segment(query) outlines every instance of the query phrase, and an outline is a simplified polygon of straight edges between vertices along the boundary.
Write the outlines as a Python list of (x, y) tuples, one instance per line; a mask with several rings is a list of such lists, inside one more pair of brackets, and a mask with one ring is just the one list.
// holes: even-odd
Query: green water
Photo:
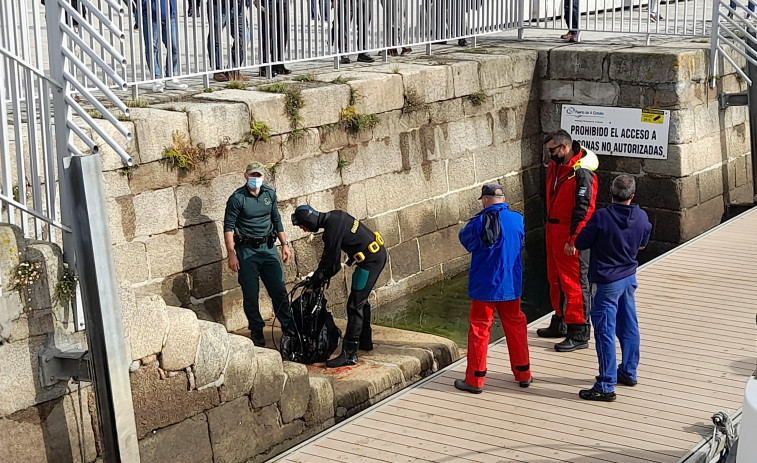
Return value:
[[(418, 291), (376, 308), (371, 315), (373, 324), (438, 335), (452, 340), (462, 348), (467, 348), (468, 317), (470, 302), (467, 292), (467, 272), (429, 286)], [(551, 311), (548, 299), (548, 290), (544, 259), (539, 246), (534, 246), (531, 253), (524, 251), (524, 270), (522, 308), (529, 322), (534, 320)], [(500, 321), (495, 315), (491, 331), (491, 342), (504, 336)]]

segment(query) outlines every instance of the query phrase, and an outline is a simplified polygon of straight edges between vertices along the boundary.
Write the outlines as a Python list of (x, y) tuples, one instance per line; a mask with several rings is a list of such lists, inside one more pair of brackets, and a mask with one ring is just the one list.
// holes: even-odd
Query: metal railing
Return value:
[[(76, 45), (90, 47), (94, 53), (76, 50), (71, 58), (79, 60), (90, 73), (78, 68), (71, 73), (83, 87), (95, 90), (95, 79), (110, 87), (121, 88), (124, 82), (136, 91), (138, 84), (161, 92), (164, 87), (184, 88), (177, 78), (203, 76), (206, 86), (213, 77), (222, 80), (239, 76), (235, 72), (261, 68), (267, 76), (285, 64), (320, 59), (333, 59), (336, 68), (341, 64), (339, 58), (360, 53), (374, 53), (425, 46), (428, 53), (434, 43), (510, 31), (561, 29), (589, 32), (707, 37), (714, 3), (709, 0), (422, 0), (73, 0), (64, 3), (67, 32)], [(34, 1), (28, 0), (12, 7), (17, 2), (5, 2), (4, 10), (12, 10), (18, 21), (14, 29), (24, 29), (21, 24), (44, 23), (43, 12)], [(50, 69), (43, 52), (31, 62), (36, 69)], [(28, 42), (33, 49), (44, 49), (44, 39)], [(93, 40), (88, 29), (96, 31), (105, 41)]]
[(749, 63), (757, 67), (757, 55), (755, 51), (757, 47), (757, 27), (752, 20), (756, 4), (750, 0), (731, 0), (727, 1), (717, 0), (719, 7), (713, 10), (712, 22), (714, 26), (711, 31), (711, 76), (717, 76), (722, 73), (720, 68), (721, 60), (731, 66), (748, 84), (752, 85), (752, 76), (748, 74), (746, 66), (741, 63)]

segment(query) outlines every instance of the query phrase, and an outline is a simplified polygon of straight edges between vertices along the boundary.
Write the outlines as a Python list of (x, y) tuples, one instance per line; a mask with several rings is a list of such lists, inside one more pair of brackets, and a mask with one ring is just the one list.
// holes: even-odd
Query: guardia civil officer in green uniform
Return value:
[[(265, 165), (255, 162), (248, 165), (244, 174), (246, 183), (229, 197), (226, 205), (224, 223), (224, 236), (228, 257), (229, 268), (239, 274), (238, 278), (243, 294), (243, 307), (254, 344), (261, 347), (265, 345), (263, 330), (265, 323), (262, 319), (259, 309), (259, 281), (262, 280), (272, 301), (275, 314), (284, 330), (291, 322), (291, 313), (283, 275), (282, 262), (286, 263), (291, 256), (278, 207), (276, 192), (272, 187), (263, 184), (265, 173)], [(281, 244), (281, 260), (275, 244), (277, 236)]]
[(368, 298), (387, 260), (387, 255), (381, 235), (371, 230), (349, 214), (340, 210), (321, 213), (309, 206), (298, 206), (292, 216), (292, 223), (305, 231), (314, 232), (323, 229), (324, 250), (318, 266), (309, 283), (314, 287), (321, 286), (341, 269), (341, 254), (343, 250), (348, 256), (347, 265), (356, 264), (347, 305), (348, 321), (344, 337), (341, 354), (326, 363), (328, 368), (357, 364), (357, 350), (373, 350), (372, 331), (370, 325), (370, 306)]

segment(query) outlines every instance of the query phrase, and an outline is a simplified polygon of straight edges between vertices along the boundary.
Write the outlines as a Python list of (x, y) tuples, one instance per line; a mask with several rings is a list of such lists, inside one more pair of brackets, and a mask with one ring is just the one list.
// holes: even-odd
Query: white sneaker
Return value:
[(153, 93), (163, 93), (164, 91), (164, 86), (162, 82), (154, 82), (152, 88)]
[(186, 90), (188, 87), (188, 85), (180, 82), (178, 78), (174, 78), (169, 81), (166, 82), (166, 88), (170, 89), (181, 90)]

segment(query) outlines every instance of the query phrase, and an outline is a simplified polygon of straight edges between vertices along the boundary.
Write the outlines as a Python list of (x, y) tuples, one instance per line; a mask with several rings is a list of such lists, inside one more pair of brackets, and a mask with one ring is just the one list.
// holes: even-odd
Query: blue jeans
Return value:
[[(245, 0), (209, 0), (207, 4), (208, 20), (210, 24), (210, 28), (207, 40), (207, 46), (211, 64), (217, 70), (232, 67), (238, 67), (244, 64), (245, 58), (245, 47), (247, 36), (245, 13)], [(230, 33), (233, 42), (230, 59), (231, 63), (225, 62), (222, 47), (222, 31), (229, 25)]]
[[(156, 79), (176, 75), (178, 71), (178, 48), (176, 18), (170, 17), (170, 32), (166, 19), (159, 23), (152, 20), (150, 12), (145, 8), (142, 15), (142, 23), (141, 27), (145, 44), (145, 57), (147, 64), (151, 69)], [(165, 73), (161, 73), (161, 64), (159, 59), (160, 41), (166, 46)], [(171, 42), (170, 48), (171, 60), (169, 70), (168, 41), (169, 34)], [(151, 28), (147, 26), (151, 24)]]
[[(640, 337), (635, 305), (634, 293), (638, 285), (635, 275), (631, 275), (623, 279), (609, 284), (595, 284), (595, 290), (591, 312), (591, 317), (595, 332), (595, 341), (599, 367), (599, 374), (593, 389), (604, 392), (613, 392), (617, 381), (617, 374), (620, 373), (636, 381), (636, 373), (639, 361)], [(621, 365), (617, 366), (615, 343), (616, 335), (620, 342), (622, 357)]]
[[(754, 12), (755, 10), (755, 4), (748, 0), (748, 7), (749, 11)], [(736, 9), (737, 5), (735, 2), (731, 1), (729, 5), (731, 9)]]
[(569, 29), (569, 33), (574, 34), (578, 33), (579, 13), (579, 0), (564, 0), (564, 19)]

